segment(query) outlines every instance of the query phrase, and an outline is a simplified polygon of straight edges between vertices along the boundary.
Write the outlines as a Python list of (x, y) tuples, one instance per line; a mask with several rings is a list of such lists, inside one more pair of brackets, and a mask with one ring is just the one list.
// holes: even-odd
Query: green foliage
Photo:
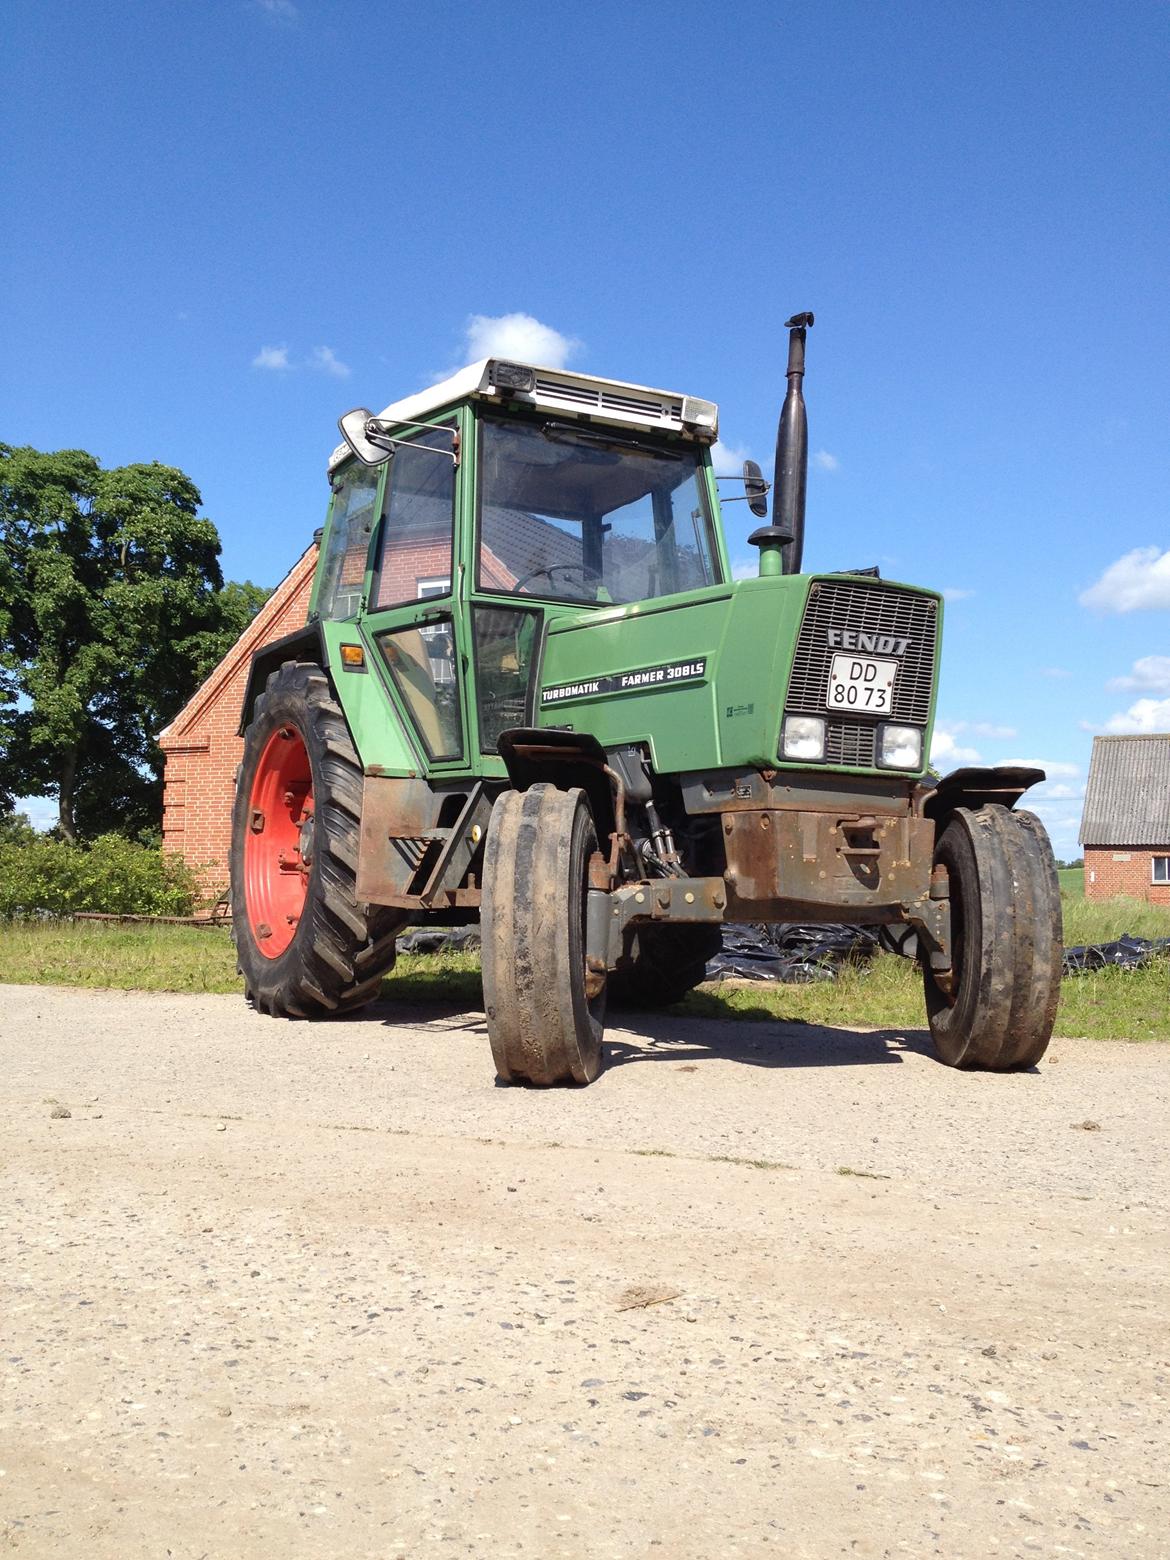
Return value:
[(17, 813), (11, 809), (0, 809), (0, 844), (28, 844), (39, 838), (26, 813)]
[(155, 462), (105, 470), (86, 451), (43, 452), (0, 445), (0, 795), (56, 795), (64, 837), (94, 836), (114, 826), (130, 835), (156, 822), (160, 811), (162, 756), (155, 739), (258, 609), (266, 594), (249, 584), (223, 586), (218, 533), (210, 520), (199, 517), (200, 492), (181, 471)]
[(85, 910), (118, 914), (190, 915), (198, 891), (195, 877), (178, 856), (143, 846), (114, 833), (99, 836), (91, 845), (79, 845), (39, 834), (23, 840), (0, 833), (0, 917), (25, 917), (41, 913), (59, 916)]

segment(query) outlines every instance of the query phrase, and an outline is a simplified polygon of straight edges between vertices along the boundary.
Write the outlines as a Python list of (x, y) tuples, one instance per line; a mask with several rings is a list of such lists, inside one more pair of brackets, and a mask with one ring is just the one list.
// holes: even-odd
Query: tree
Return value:
[(250, 584), (222, 584), (219, 536), (212, 521), (199, 517), (200, 493), (184, 472), (155, 462), (104, 470), (84, 451), (44, 452), (0, 444), (0, 794), (56, 796), (60, 831), (67, 841), (115, 829), (130, 835), (158, 820), (161, 807), (162, 756), (155, 739), (254, 615), (267, 594)]

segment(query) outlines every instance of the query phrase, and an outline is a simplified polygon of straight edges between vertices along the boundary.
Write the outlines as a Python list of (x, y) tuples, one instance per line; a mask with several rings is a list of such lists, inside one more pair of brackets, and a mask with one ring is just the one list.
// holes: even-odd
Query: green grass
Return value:
[[(20, 984), (60, 984), (96, 988), (197, 993), (240, 993), (242, 989), (229, 932), (222, 928), (197, 929), (183, 926), (133, 924), (0, 922), (0, 980)], [(386, 996), (406, 1001), (442, 1001), (457, 1005), (477, 1004), (482, 1000), (477, 956), (470, 954), (445, 953), (433, 955), (403, 955), (386, 983)]]
[[(222, 929), (92, 923), (7, 923), (0, 923), (0, 977), (9, 982), (197, 993), (236, 993), (242, 990), (228, 933)], [(798, 986), (712, 985), (692, 993), (676, 1011), (690, 1016), (737, 1020), (784, 1020), (831, 1027), (924, 1028), (921, 977), (913, 966), (890, 955), (880, 955), (869, 965), (846, 966), (837, 981)], [(1137, 972), (1109, 969), (1064, 980), (1056, 1033), (1070, 1036), (1170, 1040), (1170, 958)], [(478, 959), (474, 954), (404, 955), (384, 986), (387, 1000), (478, 1007), (482, 1001)], [(1068, 894), (1064, 901), (1067, 944), (1110, 941), (1125, 932), (1147, 937), (1170, 936), (1170, 911), (1131, 899), (1096, 903)]]
[(1121, 897), (1103, 901), (1083, 899), (1074, 895), (1062, 895), (1065, 946), (1113, 941), (1125, 934), (1148, 938), (1170, 936), (1170, 908), (1154, 905), (1143, 900)]
[(1058, 868), (1058, 876), (1062, 894), (1067, 895), (1083, 896), (1084, 890), (1084, 867), (1077, 868)]

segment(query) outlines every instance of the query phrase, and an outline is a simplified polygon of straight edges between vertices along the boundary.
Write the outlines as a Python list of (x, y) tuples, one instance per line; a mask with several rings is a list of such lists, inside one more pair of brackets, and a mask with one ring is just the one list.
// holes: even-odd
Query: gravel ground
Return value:
[(515, 1556), (1167, 1556), (1170, 1495), (1168, 1276), (1170, 1047), (1058, 1040), (1037, 1073), (1009, 1077), (957, 1074), (933, 1062), (923, 1035), (653, 1018), (610, 1033), (610, 1068), (590, 1090), (546, 1093), (495, 1087), (481, 1015), (379, 1009), (334, 1025), (263, 1020), (237, 1000), (4, 986), (0, 989), (2, 1076), (0, 1531), (9, 1550), (34, 1557)]

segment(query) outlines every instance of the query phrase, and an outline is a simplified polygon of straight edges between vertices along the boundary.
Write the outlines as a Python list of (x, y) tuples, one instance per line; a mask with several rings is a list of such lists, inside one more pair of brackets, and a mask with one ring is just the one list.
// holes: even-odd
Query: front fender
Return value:
[(947, 820), (957, 807), (977, 808), (992, 804), (1013, 808), (1027, 789), (1046, 780), (1044, 769), (1021, 766), (1003, 765), (992, 767), (967, 767), (956, 770), (941, 779), (935, 788), (926, 794), (922, 803), (922, 814), (936, 821), (936, 834), (940, 833)]

